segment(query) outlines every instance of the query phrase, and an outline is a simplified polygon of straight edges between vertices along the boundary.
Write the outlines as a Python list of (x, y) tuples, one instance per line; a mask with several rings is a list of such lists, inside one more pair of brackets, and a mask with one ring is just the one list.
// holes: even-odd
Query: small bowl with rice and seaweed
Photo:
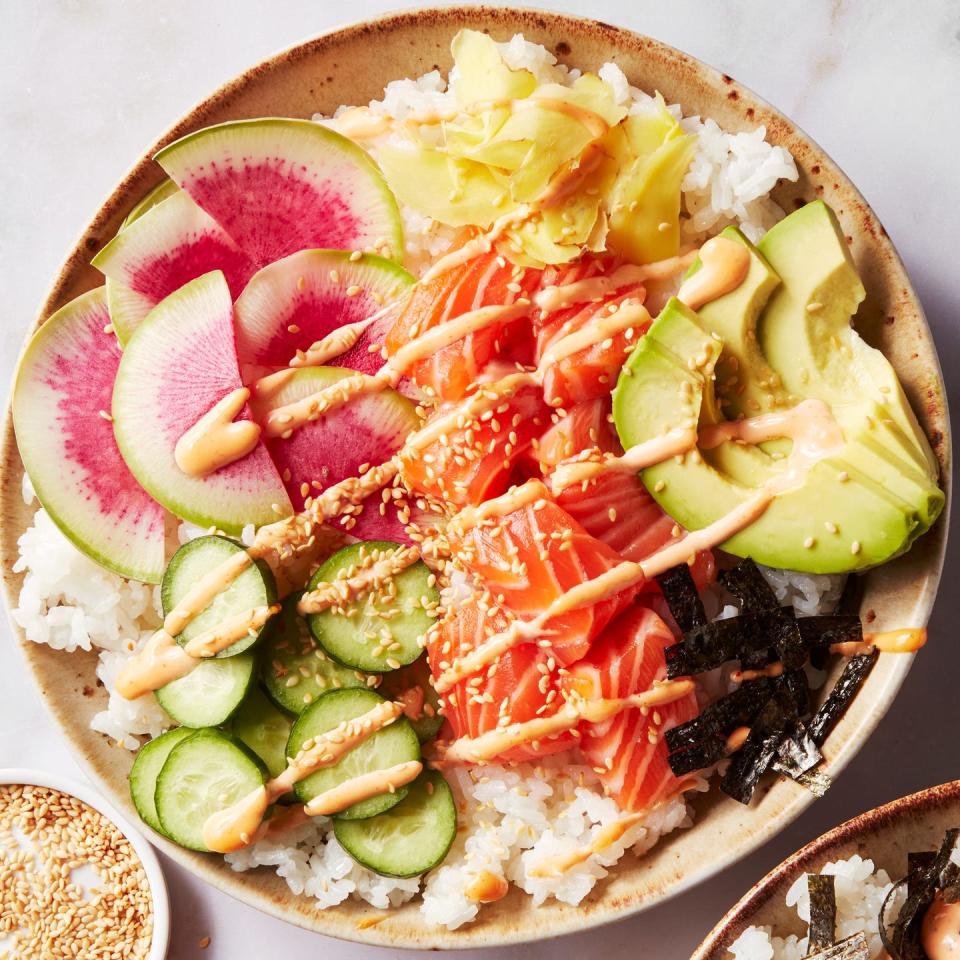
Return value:
[(960, 780), (915, 793), (869, 811), (833, 829), (794, 854), (759, 882), (722, 920), (693, 955), (692, 960), (955, 960), (960, 948)]
[[(939, 367), (924, 319), (889, 240), (853, 187), (812, 142), (731, 79), (649, 39), (570, 17), (479, 7), (405, 13), (311, 40), (242, 75), (174, 127), (110, 199), (67, 264), (21, 359), (14, 387), (3, 494), (8, 601), (30, 665), (63, 729), (110, 795), (135, 809), (163, 849), (201, 875), (266, 911), (332, 935), (397, 946), (465, 946), (527, 940), (606, 922), (661, 900), (743, 856), (819, 796), (877, 723), (921, 646), (942, 562), (950, 445)], [(355, 56), (375, 34), (378, 62)]]

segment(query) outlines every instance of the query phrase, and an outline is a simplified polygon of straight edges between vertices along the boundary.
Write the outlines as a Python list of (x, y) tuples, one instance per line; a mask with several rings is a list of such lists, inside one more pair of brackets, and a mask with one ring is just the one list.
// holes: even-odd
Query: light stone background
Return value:
[[(5, 394), (23, 335), (74, 237), (140, 152), (197, 100), (241, 70), (301, 38), (400, 5), (402, 0), (162, 0), (0, 0), (0, 316), (0, 379)], [(958, 368), (957, 305), (960, 126), (960, 2), (953, 0), (711, 0), (555, 0), (549, 5), (629, 27), (683, 49), (735, 77), (777, 106), (816, 139), (861, 188), (901, 252), (931, 321), (954, 403)], [(955, 540), (932, 624), (932, 643), (919, 658), (890, 714), (827, 796), (761, 851), (719, 877), (641, 916), (596, 931), (514, 950), (471, 951), (471, 958), (565, 956), (683, 960), (735, 899), (787, 854), (843, 820), (881, 802), (960, 775), (956, 730), (958, 567)], [(323, 957), (327, 960), (377, 960), (402, 953), (335, 942), (256, 914), (164, 859), (173, 904), (174, 958)], [(4, 622), (0, 647), (0, 766), (30, 765), (82, 777), (38, 698)], [(198, 943), (207, 934), (213, 941), (204, 953)]]

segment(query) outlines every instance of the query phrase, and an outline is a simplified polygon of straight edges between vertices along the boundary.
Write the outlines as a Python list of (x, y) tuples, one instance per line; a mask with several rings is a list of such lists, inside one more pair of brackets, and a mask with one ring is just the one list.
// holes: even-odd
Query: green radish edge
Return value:
[[(419, 760), (421, 756), (420, 744), (408, 720), (402, 716), (391, 724), (379, 730), (332, 765), (317, 771), (296, 784), (295, 791), (299, 800), (305, 804), (318, 795), (362, 774), (391, 767), (400, 763)], [(322, 696), (302, 713), (293, 725), (287, 747), (287, 755), (292, 758), (301, 750), (304, 742), (334, 729), (341, 723), (365, 714), (385, 700), (372, 690), (358, 689), (332, 691)], [(402, 787), (391, 793), (387, 792), (355, 804), (335, 816), (344, 819), (361, 819), (379, 814), (398, 803), (407, 793), (408, 787)]]
[[(376, 602), (375, 609), (384, 611), (399, 603), (403, 612), (387, 621), (361, 614), (347, 618), (332, 608), (308, 616), (308, 624), (316, 640), (330, 656), (347, 666), (366, 671), (383, 673), (412, 663), (421, 656), (423, 638), (435, 620), (423, 606), (423, 601), (434, 604), (439, 601), (439, 590), (427, 584), (432, 572), (421, 559), (391, 577), (397, 590), (395, 598), (388, 603)], [(344, 547), (322, 564), (311, 579), (307, 590), (315, 589), (318, 584), (334, 581), (338, 572), (360, 562), (365, 552), (401, 550), (401, 545), (390, 541), (377, 540), (361, 542)], [(383, 650), (384, 640), (401, 644), (399, 649)], [(359, 595), (364, 610), (367, 606), (367, 592)], [(375, 639), (367, 640), (365, 634), (372, 631), (378, 635)], [(381, 637), (381, 629), (390, 633), (388, 638)]]
[(157, 779), (163, 765), (173, 748), (184, 739), (195, 734), (195, 730), (184, 727), (176, 727), (142, 745), (136, 754), (128, 779), (131, 798), (142, 820), (155, 831), (163, 834), (163, 829), (156, 811), (155, 792)]
[(255, 658), (253, 652), (222, 659), (206, 659), (185, 676), (168, 684), (156, 691), (157, 700), (166, 713), (181, 725), (197, 729), (216, 726), (226, 722), (239, 708), (255, 680)]
[(202, 840), (202, 829), (208, 817), (227, 808), (264, 784), (268, 775), (262, 760), (241, 741), (218, 730), (202, 729), (175, 746), (166, 759), (158, 777), (155, 796), (157, 810), (163, 833), (181, 846), (200, 852), (210, 852)]
[(392, 808), (376, 816), (361, 820), (337, 820), (334, 824), (335, 838), (355, 861), (381, 875), (400, 877), (418, 876), (439, 865), (446, 857), (457, 833), (457, 810), (452, 790), (438, 771), (426, 770), (410, 785), (406, 796)]
[(134, 222), (151, 209), (179, 191), (178, 185), (167, 177), (149, 191), (141, 200), (137, 202), (124, 219), (121, 224), (120, 230)]
[(286, 748), (292, 724), (288, 715), (277, 708), (273, 702), (255, 685), (250, 691), (230, 721), (230, 732), (261, 758), (272, 778), (281, 774), (287, 765)]
[(268, 622), (263, 631), (258, 648), (261, 679), (269, 696), (278, 707), (296, 716), (321, 696), (333, 689), (372, 686), (367, 675), (343, 666), (330, 658), (316, 642), (309, 630), (306, 621), (297, 611), (297, 604), (302, 594), (298, 593), (284, 599), (281, 613)]
[[(266, 562), (258, 559), (254, 561), (224, 588), (217, 593), (208, 605), (194, 616), (177, 637), (177, 642), (184, 645), (206, 631), (213, 629), (230, 617), (246, 612), (255, 607), (269, 606), (276, 602), (277, 593), (274, 577)], [(218, 535), (206, 535), (183, 544), (170, 560), (161, 583), (161, 599), (165, 617), (201, 579), (237, 553), (245, 553), (247, 549), (234, 540)], [(265, 628), (263, 627), (253, 635), (248, 634), (215, 655), (214, 659), (223, 659), (240, 654), (256, 643)]]

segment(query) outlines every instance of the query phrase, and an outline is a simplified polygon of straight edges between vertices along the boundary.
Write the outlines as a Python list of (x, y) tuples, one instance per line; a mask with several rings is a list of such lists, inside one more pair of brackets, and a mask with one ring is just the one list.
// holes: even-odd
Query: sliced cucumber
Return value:
[[(177, 638), (179, 643), (185, 644), (207, 630), (213, 629), (226, 619), (257, 607), (270, 605), (276, 601), (276, 588), (272, 572), (264, 562), (257, 560), (245, 569), (200, 612), (195, 616)], [(165, 616), (177, 604), (200, 579), (232, 556), (245, 550), (242, 545), (226, 537), (210, 535), (193, 540), (180, 547), (169, 562), (161, 583), (161, 599)], [(216, 655), (218, 659), (231, 657), (243, 652), (256, 642), (259, 634), (247, 635)]]
[(201, 852), (208, 852), (202, 836), (204, 825), (209, 817), (235, 803), (263, 784), (268, 776), (264, 764), (247, 746), (220, 731), (207, 729), (198, 731), (175, 746), (165, 761), (158, 777), (155, 796), (157, 813), (164, 833), (180, 845)]
[[(298, 798), (305, 803), (317, 796), (359, 775), (420, 759), (420, 744), (409, 722), (403, 717), (382, 729), (344, 756), (338, 763), (320, 770), (299, 782), (295, 788)], [(328, 732), (342, 723), (367, 713), (384, 699), (369, 689), (334, 690), (322, 696), (302, 713), (293, 726), (287, 748), (287, 755), (293, 758), (301, 749), (304, 742)], [(406, 795), (408, 787), (402, 787), (391, 793), (386, 793), (355, 804), (336, 816), (345, 819), (357, 819), (374, 816), (390, 808)]]
[(132, 800), (142, 820), (155, 831), (164, 832), (156, 809), (155, 798), (156, 782), (162, 767), (173, 748), (183, 740), (197, 732), (191, 728), (177, 727), (144, 744), (138, 751), (129, 775), (129, 785)]
[(284, 600), (282, 612), (268, 623), (259, 646), (261, 676), (268, 693), (277, 705), (294, 714), (300, 713), (323, 694), (333, 689), (370, 686), (368, 675), (342, 665), (331, 659), (318, 645), (311, 634), (304, 618), (299, 615), (296, 609), (300, 594), (295, 594)]
[(426, 654), (408, 666), (384, 675), (382, 682), (378, 689), (384, 697), (404, 703), (406, 715), (422, 744), (435, 738), (443, 723), (443, 718), (439, 712), (439, 698), (430, 680), (430, 672)]
[(254, 681), (256, 660), (252, 652), (223, 660), (215, 659), (205, 660), (185, 676), (166, 685), (156, 692), (157, 700), (166, 712), (182, 726), (197, 728), (217, 726), (227, 721), (239, 707)]
[(406, 797), (388, 811), (364, 820), (338, 820), (334, 826), (335, 836), (343, 848), (360, 864), (382, 875), (401, 877), (417, 876), (435, 867), (446, 857), (457, 831), (457, 813), (452, 791), (438, 771), (427, 770), (409, 786)]
[(286, 769), (286, 746), (289, 738), (292, 722), (286, 714), (280, 711), (258, 687), (254, 686), (230, 721), (230, 731), (259, 756), (266, 766), (271, 777), (275, 777)]
[[(324, 650), (344, 665), (365, 671), (384, 672), (409, 664), (421, 656), (423, 637), (435, 620), (429, 611), (440, 600), (437, 588), (431, 585), (431, 571), (421, 560), (391, 577), (395, 588), (388, 597), (376, 599), (370, 591), (358, 595), (349, 605), (350, 615), (345, 616), (331, 608), (307, 617), (311, 631)], [(387, 541), (368, 541), (350, 545), (337, 552), (322, 565), (311, 580), (308, 589), (315, 589), (319, 584), (335, 580), (339, 572), (357, 566), (374, 551), (390, 552), (401, 548), (400, 544)]]

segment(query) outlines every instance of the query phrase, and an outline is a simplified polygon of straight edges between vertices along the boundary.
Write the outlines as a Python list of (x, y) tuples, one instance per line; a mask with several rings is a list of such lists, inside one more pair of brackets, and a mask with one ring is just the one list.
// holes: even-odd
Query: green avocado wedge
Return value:
[[(935, 521), (943, 505), (932, 454), (888, 362), (850, 328), (850, 313), (863, 297), (862, 288), (830, 208), (816, 201), (781, 222), (775, 242), (755, 249), (733, 229), (723, 235), (749, 247), (752, 267), (740, 287), (694, 313), (676, 298), (670, 301), (633, 352), (614, 392), (614, 418), (625, 448), (695, 423), (699, 432), (730, 417), (741, 418), (787, 409), (811, 397), (826, 402), (842, 432), (843, 445), (817, 461), (796, 485), (781, 492), (755, 521), (719, 546), (727, 552), (773, 566), (813, 573), (837, 573), (869, 568), (900, 554)], [(728, 440), (710, 449), (701, 448), (642, 471), (642, 480), (663, 509), (687, 529), (700, 530), (730, 513), (786, 468), (791, 441), (783, 437), (757, 446)]]

